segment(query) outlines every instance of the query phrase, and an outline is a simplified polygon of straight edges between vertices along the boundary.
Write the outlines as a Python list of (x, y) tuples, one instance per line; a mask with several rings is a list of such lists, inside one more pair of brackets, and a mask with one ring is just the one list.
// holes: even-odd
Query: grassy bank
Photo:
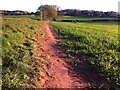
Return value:
[(3, 18), (2, 23), (2, 59), (3, 65), (2, 70), (3, 74), (2, 81), (2, 88), (22, 88), (29, 87), (29, 85), (33, 82), (29, 80), (32, 77), (34, 77), (34, 69), (33, 67), (35, 63), (34, 62), (34, 57), (35, 37), (35, 33), (39, 28), (40, 22), (33, 20), (25, 18)]

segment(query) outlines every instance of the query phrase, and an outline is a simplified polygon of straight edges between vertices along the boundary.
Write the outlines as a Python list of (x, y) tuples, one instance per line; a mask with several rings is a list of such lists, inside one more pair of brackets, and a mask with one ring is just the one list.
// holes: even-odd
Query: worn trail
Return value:
[[(44, 32), (44, 34), (41, 34), (42, 40), (41, 38), (38, 42), (43, 44), (43, 46), (37, 49), (39, 50), (36, 52), (38, 57), (42, 57), (43, 59), (49, 63), (45, 71), (47, 76), (42, 79), (41, 80), (40, 87), (43, 88), (86, 88), (90, 87), (90, 83), (94, 81), (99, 83), (103, 83), (104, 82), (102, 78), (101, 80), (99, 76), (96, 72), (90, 72), (89, 70), (85, 70), (85, 68), (88, 68), (88, 66), (82, 65), (81, 70), (78, 71), (76, 70), (65, 62), (68, 61), (77, 60), (74, 58), (68, 58), (70, 59), (65, 58), (66, 54), (63, 51), (59, 46), (55, 37), (55, 35), (51, 30), (50, 25), (49, 27), (48, 22), (45, 22), (45, 23), (41, 25), (41, 27)], [(84, 67), (84, 71), (83, 69)]]

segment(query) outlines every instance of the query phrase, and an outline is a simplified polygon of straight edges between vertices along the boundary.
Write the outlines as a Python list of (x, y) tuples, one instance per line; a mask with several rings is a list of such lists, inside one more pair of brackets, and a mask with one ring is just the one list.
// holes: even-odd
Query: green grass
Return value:
[(118, 26), (116, 23), (112, 23), (114, 24), (107, 22), (109, 23), (76, 23), (58, 22), (51, 22), (51, 24), (54, 28), (55, 31), (59, 34), (60, 34), (59, 38), (61, 47), (63, 47), (69, 57), (77, 57), (79, 58), (79, 62), (86, 61), (96, 67), (97, 70), (106, 76), (108, 80), (111, 85), (111, 87), (118, 88), (120, 85), (119, 81), (120, 79), (120, 70), (119, 65), (120, 61), (118, 57), (119, 56), (120, 56), (118, 53), (119, 50), (118, 45)]
[(95, 20), (116, 20), (118, 18), (108, 18), (100, 17), (102, 18), (92, 17), (82, 17), (70, 16), (64, 16), (60, 17), (61, 16), (57, 17), (56, 21), (57, 19), (57, 21), (66, 20), (88, 20), (86, 21)]
[(40, 20), (40, 16), (30, 15), (4, 15), (3, 18), (28, 18), (36, 20)]
[(33, 70), (32, 72), (33, 66), (33, 62), (32, 62), (34, 59), (34, 51), (35, 33), (38, 28), (39, 28), (40, 22), (31, 19), (23, 18), (3, 18), (2, 23), (2, 61), (3, 65), (2, 68), (3, 72), (2, 81), (2, 88), (23, 88), (28, 86), (30, 82), (27, 81), (30, 79), (30, 73), (33, 74)]

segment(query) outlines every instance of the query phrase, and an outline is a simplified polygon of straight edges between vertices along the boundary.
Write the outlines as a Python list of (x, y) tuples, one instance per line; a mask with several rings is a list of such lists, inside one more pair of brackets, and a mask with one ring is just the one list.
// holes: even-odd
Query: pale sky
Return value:
[(116, 11), (117, 13), (118, 9), (118, 4), (119, 0), (1, 0), (0, 3), (0, 10), (23, 10), (33, 12), (35, 12), (40, 5), (48, 4), (49, 5), (57, 5), (61, 7), (61, 9), (74, 9), (87, 10), (91, 10), (106, 11)]

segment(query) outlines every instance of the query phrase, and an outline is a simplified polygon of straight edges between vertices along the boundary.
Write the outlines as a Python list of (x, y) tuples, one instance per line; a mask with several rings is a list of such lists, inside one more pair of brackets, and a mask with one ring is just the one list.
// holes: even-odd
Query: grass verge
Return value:
[[(35, 43), (34, 43), (36, 39), (35, 38), (36, 30), (40, 29), (39, 28), (40, 22), (38, 21), (26, 18), (3, 18), (2, 27), (2, 60), (3, 64), (2, 69), (3, 76), (2, 77), (2, 87), (3, 89), (14, 88), (21, 88), (32, 87), (29, 85), (32, 85), (37, 86), (31, 83), (33, 82), (31, 78), (34, 78), (34, 80), (39, 77), (40, 77), (40, 71), (36, 72), (34, 67), (36, 64), (34, 56), (34, 53)], [(42, 64), (40, 62), (38, 67)], [(39, 81), (38, 79), (35, 81)]]

